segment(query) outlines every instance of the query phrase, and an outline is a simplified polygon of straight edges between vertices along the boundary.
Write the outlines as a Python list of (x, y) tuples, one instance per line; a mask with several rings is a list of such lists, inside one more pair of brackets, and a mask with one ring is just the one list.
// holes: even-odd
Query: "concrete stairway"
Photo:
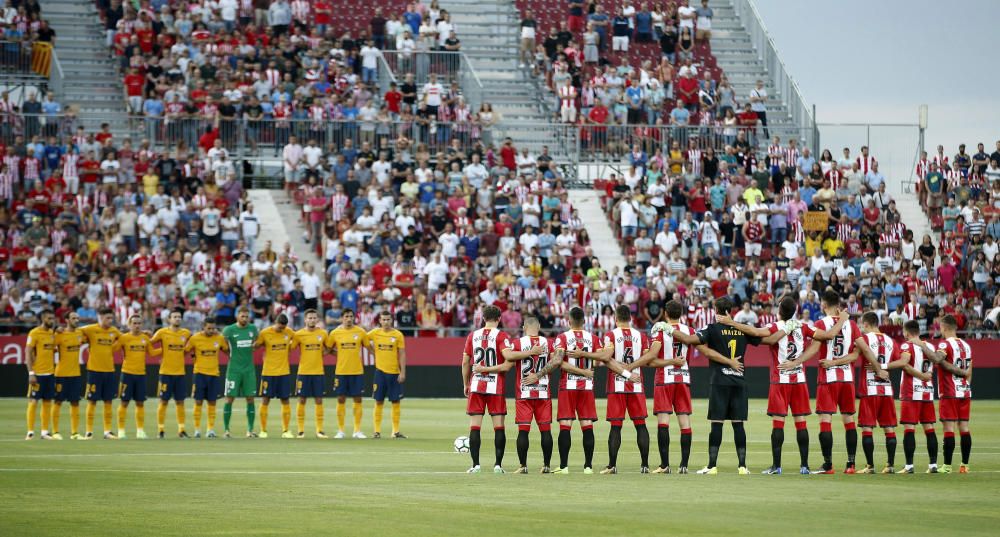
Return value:
[(257, 241), (257, 251), (261, 250), (267, 241), (271, 241), (272, 249), (277, 252), (283, 252), (285, 243), (290, 243), (294, 254), (299, 258), (300, 269), (303, 261), (308, 261), (321, 273), (324, 265), (308, 243), (304, 242), (303, 235), (305, 228), (300, 218), (300, 211), (284, 190), (259, 189), (252, 189), (248, 191), (248, 196), (260, 221), (260, 234)]
[(96, 131), (102, 122), (110, 122), (115, 138), (121, 139), (128, 136), (126, 109), (122, 80), (115, 63), (106, 46), (103, 28), (93, 1), (87, 0), (49, 0), (44, 2), (43, 14), (57, 33), (55, 49), (64, 75), (62, 95), (57, 96), (65, 108), (70, 105), (77, 107), (84, 127), (89, 131)]
[(589, 189), (575, 189), (569, 190), (569, 201), (579, 211), (591, 240), (591, 245), (594, 255), (601, 261), (601, 265), (610, 275), (615, 267), (622, 269), (625, 265), (625, 260), (620, 243), (616, 238), (606, 215), (600, 204), (599, 193), (590, 187)]

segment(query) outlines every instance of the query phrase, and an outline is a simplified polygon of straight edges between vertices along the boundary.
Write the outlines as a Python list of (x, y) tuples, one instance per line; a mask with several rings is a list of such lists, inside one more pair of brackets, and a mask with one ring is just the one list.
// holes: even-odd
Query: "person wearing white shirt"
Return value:
[(659, 249), (660, 262), (666, 264), (670, 255), (679, 244), (679, 241), (675, 232), (669, 230), (665, 228), (657, 234), (654, 243)]
[(304, 266), (303, 272), (299, 274), (299, 278), (305, 300), (305, 305), (306, 309), (314, 309), (318, 307), (318, 298), (322, 282), (321, 278), (315, 272), (312, 264), (307, 262)]
[(481, 188), (488, 177), (488, 170), (480, 161), (479, 154), (473, 154), (471, 162), (464, 167), (463, 172), (468, 178), (473, 187), (477, 189)]
[(151, 238), (153, 238), (159, 225), (159, 220), (157, 216), (153, 211), (153, 207), (148, 204), (142, 214), (140, 214), (137, 220), (137, 224), (139, 229), (139, 235), (140, 241), (148, 244)]
[(436, 74), (432, 73), (429, 76), (429, 81), (423, 86), (422, 93), (427, 106), (428, 110), (432, 115), (436, 115), (438, 107), (441, 106), (444, 89), (442, 85), (438, 83)]
[(411, 214), (401, 214), (395, 218), (394, 223), (401, 235), (405, 236), (409, 234), (409, 230), (416, 225), (416, 220)]
[(521, 152), (515, 158), (518, 171), (519, 174), (530, 177), (534, 176), (537, 164), (535, 157), (528, 153), (528, 148), (523, 148)]
[(441, 245), (442, 253), (446, 259), (452, 259), (457, 257), (457, 247), (459, 243), (459, 237), (454, 231), (452, 223), (447, 223), (444, 232), (438, 237), (438, 241)]
[(455, 32), (455, 26), (451, 23), (450, 18), (445, 12), (443, 18), (438, 21), (436, 29), (437, 30), (438, 46), (440, 49), (444, 49), (445, 43), (451, 34), (451, 32)]
[(541, 209), (536, 196), (531, 196), (527, 202), (522, 205), (522, 222), (525, 226), (529, 226), (537, 228), (540, 227), (540, 221)]
[(538, 242), (538, 236), (534, 233), (532, 228), (530, 225), (526, 225), (524, 230), (518, 240), (521, 247), (522, 256), (529, 256), (531, 253), (531, 249), (537, 246)]
[(370, 84), (375, 82), (377, 78), (378, 66), (378, 60), (381, 55), (380, 50), (375, 47), (373, 41), (369, 40), (366, 45), (362, 47), (359, 53), (362, 59), (362, 82), (366, 84)]
[(371, 169), (372, 173), (377, 183), (381, 186), (389, 186), (390, 182), (390, 173), (393, 165), (386, 159), (386, 154), (384, 151), (380, 151), (378, 160), (371, 164)]
[(303, 147), (299, 145), (295, 136), (290, 136), (288, 144), (284, 146), (282, 154), (283, 164), (283, 169), (286, 183), (294, 184), (298, 182), (300, 177), (300, 168), (303, 155)]
[(241, 225), (242, 236), (248, 251), (252, 254), (254, 253), (256, 240), (259, 234), (260, 224), (257, 216), (253, 211), (253, 203), (247, 203), (244, 210), (239, 217), (239, 222)]
[(307, 169), (307, 173), (320, 173), (322, 170), (322, 161), (323, 151), (317, 144), (315, 140), (309, 140), (306, 146), (302, 151), (303, 160)]
[(442, 254), (438, 253), (433, 256), (431, 261), (423, 268), (423, 272), (426, 277), (429, 292), (433, 293), (437, 291), (440, 285), (447, 283), (448, 271), (448, 267), (443, 258)]
[(576, 243), (576, 239), (567, 226), (563, 226), (561, 233), (556, 237), (556, 246), (559, 255), (567, 258), (573, 255), (573, 249)]
[(678, 7), (677, 12), (679, 20), (679, 29), (688, 28), (691, 30), (693, 37), (694, 33), (694, 25), (696, 17), (696, 9), (690, 5), (691, 1), (689, 0), (688, 4)]

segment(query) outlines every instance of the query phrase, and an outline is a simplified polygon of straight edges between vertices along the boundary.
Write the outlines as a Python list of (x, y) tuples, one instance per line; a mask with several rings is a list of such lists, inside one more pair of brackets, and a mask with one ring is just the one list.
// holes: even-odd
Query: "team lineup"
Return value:
[[(250, 322), (249, 310), (241, 307), (236, 314), (236, 322), (219, 331), (215, 318), (206, 319), (202, 330), (194, 334), (181, 327), (182, 311), (171, 312), (167, 326), (153, 334), (143, 331), (140, 317), (130, 317), (126, 333), (113, 326), (113, 311), (101, 310), (97, 323), (80, 327), (77, 313), (69, 313), (63, 326), (56, 327), (54, 312), (44, 311), (40, 316), (42, 324), (29, 332), (25, 349), (29, 384), (26, 439), (32, 440), (41, 404), (41, 439), (63, 439), (59, 429), (62, 403), (70, 403), (70, 439), (93, 439), (97, 402), (103, 402), (104, 439), (125, 439), (128, 407), (134, 403), (135, 438), (145, 439), (146, 357), (160, 357), (158, 385), (157, 437), (165, 438), (165, 422), (169, 401), (174, 400), (179, 437), (187, 438), (185, 400), (189, 396), (194, 399), (194, 437), (202, 437), (203, 409), (207, 405), (205, 437), (215, 437), (216, 403), (223, 396), (223, 435), (229, 439), (233, 404), (238, 397), (246, 400), (246, 437), (267, 437), (270, 400), (280, 400), (282, 438), (304, 438), (307, 400), (315, 401), (315, 435), (325, 439), (323, 398), (325, 385), (323, 354), (329, 349), (337, 354), (333, 391), (337, 398), (338, 438), (345, 438), (346, 398), (353, 399), (353, 438), (367, 438), (361, 431), (363, 378), (362, 350), (368, 348), (375, 356), (374, 400), (374, 438), (380, 438), (385, 399), (392, 404), (392, 438), (407, 438), (400, 431), (400, 417), (406, 371), (405, 341), (387, 312), (379, 316), (379, 327), (368, 331), (354, 323), (354, 311), (343, 309), (340, 325), (328, 333), (320, 324), (316, 310), (304, 312), (305, 327), (295, 332), (289, 328), (287, 315), (278, 315), (274, 325), (260, 330)], [(301, 354), (293, 393), (297, 398), (297, 435), (290, 430), (293, 386), (288, 353), (297, 347)], [(86, 349), (86, 412), (84, 433), (79, 432), (79, 404), (85, 388), (81, 369)], [(254, 350), (262, 348), (264, 358), (259, 386), (254, 366)], [(193, 383), (189, 390), (184, 366), (187, 356), (193, 356)], [(224, 378), (220, 373), (220, 353), (229, 356)], [(121, 376), (116, 378), (114, 356), (121, 353)], [(255, 429), (257, 395), (261, 397), (259, 429)], [(112, 403), (117, 397), (120, 401), (115, 429)]]
[[(537, 318), (524, 317), (524, 336), (515, 340), (499, 329), (500, 309), (490, 305), (483, 310), (484, 326), (468, 336), (463, 354), (462, 374), (470, 423), (469, 436), (456, 439), (455, 448), (472, 456), (468, 473), (480, 473), (481, 425), (488, 412), (494, 429), (495, 473), (506, 473), (502, 466), (506, 443), (505, 420), (507, 405), (504, 397), (506, 373), (515, 368), (518, 474), (526, 473), (532, 421), (541, 432), (542, 473), (569, 474), (572, 422), (579, 421), (583, 436), (584, 474), (593, 474), (596, 410), (594, 387), (595, 365), (607, 368), (608, 463), (599, 473), (616, 475), (624, 421), (629, 418), (635, 427), (641, 473), (670, 473), (670, 414), (675, 414), (681, 430), (679, 474), (688, 474), (692, 435), (689, 361), (696, 351), (708, 359), (710, 376), (708, 462), (697, 474), (716, 475), (724, 422), (731, 422), (740, 475), (751, 474), (746, 463), (748, 399), (743, 360), (747, 345), (767, 345), (771, 352), (767, 414), (772, 418), (772, 463), (762, 474), (781, 475), (785, 420), (791, 414), (795, 426), (801, 474), (834, 474), (832, 417), (841, 414), (847, 458), (844, 474), (876, 474), (873, 431), (880, 427), (885, 434), (886, 464), (880, 473), (895, 474), (896, 427), (904, 427), (904, 473), (913, 474), (917, 426), (924, 429), (928, 459), (927, 473), (951, 473), (957, 433), (960, 437), (961, 464), (958, 473), (968, 473), (972, 441), (969, 425), (972, 369), (971, 347), (957, 335), (957, 321), (948, 314), (941, 319), (942, 340), (935, 346), (921, 340), (919, 326), (914, 320), (904, 324), (905, 341), (899, 342), (879, 332), (877, 315), (870, 312), (861, 315), (859, 324), (850, 320), (838, 294), (830, 291), (822, 297), (823, 318), (811, 324), (796, 320), (798, 304), (788, 296), (779, 302), (779, 320), (761, 328), (738, 323), (728, 316), (734, 306), (728, 297), (715, 300), (716, 322), (697, 332), (681, 322), (683, 306), (675, 300), (666, 305), (667, 322), (656, 323), (648, 336), (632, 326), (632, 313), (626, 305), (615, 309), (616, 327), (599, 339), (584, 329), (584, 311), (576, 306), (567, 311), (569, 330), (551, 339), (540, 336)], [(807, 418), (812, 412), (804, 365), (815, 357), (818, 364), (815, 410), (819, 417), (822, 467), (810, 470)], [(650, 435), (646, 425), (647, 405), (643, 382), (643, 368), (655, 370), (653, 401), (660, 465), (649, 470)], [(553, 468), (551, 374), (560, 369), (557, 400), (559, 466)], [(889, 370), (902, 369), (899, 393), (901, 407), (898, 419)], [(939, 417), (944, 426), (943, 464), (938, 466), (938, 442), (934, 425)], [(859, 426), (865, 464), (856, 464)], [(939, 406), (935, 413), (935, 371)]]

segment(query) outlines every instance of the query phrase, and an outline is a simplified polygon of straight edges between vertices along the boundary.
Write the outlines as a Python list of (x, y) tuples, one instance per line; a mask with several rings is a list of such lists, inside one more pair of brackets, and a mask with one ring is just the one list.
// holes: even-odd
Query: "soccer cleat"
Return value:
[(617, 468), (615, 467), (609, 466), (604, 469), (600, 470), (600, 474), (605, 475), (613, 475), (617, 474)]
[(913, 474), (915, 473), (913, 465), (905, 465), (903, 469), (900, 473), (901, 474)]
[(103, 438), (107, 440), (116, 440), (120, 437), (116, 436), (113, 432), (105, 432)]
[(860, 470), (857, 471), (858, 474), (874, 474), (876, 473), (873, 466), (871, 465), (865, 465), (865, 467)]
[(947, 464), (946, 464), (939, 466), (939, 473), (948, 474), (950, 474), (952, 471), (951, 465)]
[(185, 430), (181, 430), (180, 432), (179, 430), (178, 437), (181, 438), (191, 438)]
[[(252, 431), (248, 431), (246, 434), (247, 439), (248, 438), (260, 438), (259, 434)], [(266, 438), (266, 433), (264, 433), (264, 438)]]
[(281, 438), (286, 439), (291, 439), (295, 438), (294, 434), (290, 431), (283, 431), (281, 437)]
[(296, 438), (303, 439), (305, 438), (305, 432), (303, 431), (299, 431), (296, 436)]
[(342, 439), (346, 438), (346, 434), (342, 431), (338, 431), (338, 433), (333, 437), (336, 439)]
[(706, 467), (696, 472), (698, 473), (696, 474), (703, 475), (717, 475), (718, 471), (717, 467), (712, 467), (710, 468)]
[[(231, 432), (229, 430), (225, 430), (223, 434), (224, 439), (228, 439), (232, 438)], [(249, 437), (249, 432), (247, 436)]]
[(567, 475), (571, 472), (570, 471), (568, 467), (561, 467), (551, 472), (554, 474)]
[(521, 466), (513, 473), (516, 474), (528, 474), (528, 468), (525, 466)]
[(685, 466), (680, 466), (677, 473), (680, 474), (688, 474), (689, 472), (687, 467)]
[(396, 432), (392, 434), (392, 438), (397, 439), (407, 439), (408, 437), (402, 433), (400, 432)]
[(197, 439), (199, 439), (201, 438), (201, 434), (200, 430), (196, 430), (194, 433), (193, 437)]
[(45, 440), (51, 440), (53, 439), (51, 435), (46, 431), (42, 431), (40, 435), (40, 439)]
[[(126, 431), (122, 430), (118, 432), (117, 437), (119, 439), (127, 439)], [(107, 434), (106, 432), (105, 438), (107, 438)]]
[(260, 438), (264, 439), (268, 438), (268, 433), (265, 431), (263, 430), (259, 432), (257, 436)]
[(470, 467), (466, 472), (466, 473), (473, 474), (477, 474), (481, 473), (481, 467), (478, 465), (477, 465)]
[(165, 439), (165, 432), (161, 430), (161, 431), (158, 432), (157, 437), (159, 439)]
[(63, 438), (61, 434), (59, 433), (53, 433), (50, 437), (54, 440), (63, 440)]
[(83, 440), (92, 440), (94, 437), (93, 432), (86, 432), (83, 438)]
[(887, 466), (879, 473), (884, 474), (894, 474), (895, 470), (893, 466)]
[(147, 439), (148, 437), (144, 430), (137, 430), (136, 434), (136, 438), (139, 439)]
[(206, 437), (209, 438), (216, 438), (217, 436), (214, 430), (208, 430), (206, 434)]
[(777, 467), (771, 466), (761, 472), (763, 476), (764, 475), (781, 475), (782, 471), (781, 467)]
[(848, 464), (845, 468), (844, 474), (856, 474), (857, 472), (856, 468), (854, 464), (848, 463)]
[[(592, 475), (594, 472), (592, 468), (590, 467), (585, 467), (583, 470), (583, 474), (588, 475)], [(568, 467), (564, 473), (568, 474), (569, 472)]]
[(503, 468), (499, 465), (495, 465), (494, 469), (494, 473), (497, 474), (504, 474), (506, 473)]
[(81, 439), (81, 435), (77, 433), (73, 433), (70, 437), (70, 440), (79, 440)]
[(738, 474), (741, 475), (750, 475), (750, 471), (745, 467), (739, 467), (738, 470)]
[(357, 439), (366, 439), (367, 437), (365, 434), (360, 431), (357, 431), (352, 434), (352, 438)]
[(36, 434), (32, 431), (28, 431), (26, 435), (25, 440), (30, 440), (34, 439), (35, 435)]
[(811, 475), (812, 471), (806, 466), (802, 466), (801, 468), (800, 466), (800, 475)]
[(552, 473), (552, 471), (549, 466), (543, 466), (540, 471), (541, 474), (548, 474)]
[[(827, 466), (825, 465), (818, 470), (811, 472), (815, 475), (831, 475), (835, 474), (835, 470), (833, 469), (832, 465)], [(845, 469), (845, 473), (847, 473), (846, 471)]]
[(937, 465), (929, 465), (929, 466), (925, 473), (930, 474), (935, 474), (939, 473), (939, 471)]
[(959, 474), (966, 474), (970, 473), (969, 466), (965, 465), (961, 465), (959, 469)]
[(379, 432), (374, 432), (372, 438), (375, 439), (380, 439), (381, 437), (381, 433)]
[(329, 437), (322, 431), (317, 431), (316, 436), (317, 438), (322, 439), (328, 439)]
[(654, 469), (651, 473), (656, 474), (670, 474), (671, 470), (669, 466), (667, 467), (658, 467)]

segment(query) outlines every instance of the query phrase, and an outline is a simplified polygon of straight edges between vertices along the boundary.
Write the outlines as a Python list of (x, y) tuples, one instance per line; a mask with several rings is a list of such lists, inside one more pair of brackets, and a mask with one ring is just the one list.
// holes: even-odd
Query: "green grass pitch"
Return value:
[[(397, 535), (401, 536), (602, 535), (784, 535), (998, 535), (1000, 512), (1000, 401), (974, 401), (972, 427), (974, 441), (970, 475), (923, 475), (927, 460), (923, 435), (917, 434), (916, 475), (799, 476), (793, 426), (786, 424), (785, 476), (760, 476), (759, 471), (770, 465), (770, 425), (763, 400), (751, 400), (748, 464), (754, 475), (736, 476), (731, 429), (726, 428), (718, 476), (640, 475), (633, 430), (626, 424), (617, 476), (582, 475), (581, 433), (575, 427), (571, 476), (538, 475), (541, 457), (537, 430), (531, 435), (530, 475), (492, 475), (493, 437), (487, 426), (483, 433), (483, 475), (465, 475), (469, 456), (452, 452), (452, 439), (468, 433), (462, 400), (406, 400), (403, 405), (403, 431), (411, 437), (406, 440), (284, 440), (276, 437), (281, 410), (272, 404), (270, 439), (244, 439), (243, 402), (237, 402), (233, 420), (236, 439), (178, 439), (170, 408), (167, 440), (24, 441), (24, 400), (0, 399), (0, 536), (221, 535)], [(696, 400), (692, 471), (706, 463), (705, 401)], [(606, 465), (606, 421), (598, 424), (595, 467)], [(508, 416), (507, 471), (517, 467), (513, 419)], [(817, 418), (809, 418), (812, 466), (820, 465)], [(845, 462), (842, 428), (835, 422), (835, 466), (839, 473)], [(679, 428), (672, 424), (671, 463), (679, 461)], [(146, 432), (155, 433), (155, 399), (148, 402)], [(327, 400), (327, 432), (336, 430), (335, 404)], [(876, 464), (879, 469), (886, 461), (880, 433), (876, 432)], [(366, 399), (364, 431), (371, 433), (372, 403)], [(652, 465), (657, 463), (654, 425), (650, 421)], [(901, 429), (896, 467), (903, 467)], [(306, 431), (312, 436), (312, 406), (310, 402)], [(69, 410), (62, 411), (64, 436)], [(135, 434), (130, 411), (129, 435)], [(384, 431), (390, 427), (387, 408)]]

